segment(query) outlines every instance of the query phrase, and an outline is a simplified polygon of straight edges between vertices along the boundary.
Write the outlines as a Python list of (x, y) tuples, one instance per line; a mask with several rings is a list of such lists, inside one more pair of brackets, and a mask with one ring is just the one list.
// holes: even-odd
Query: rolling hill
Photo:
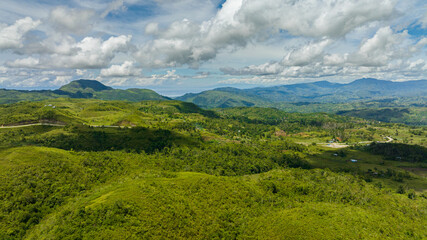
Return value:
[(23, 101), (37, 101), (49, 99), (69, 97), (70, 98), (86, 98), (91, 99), (114, 100), (136, 101), (151, 100), (169, 100), (171, 99), (160, 95), (154, 91), (147, 89), (138, 89), (134, 88), (125, 90), (119, 89), (114, 89), (99, 82), (100, 81), (90, 80), (79, 79), (71, 82), (61, 87), (57, 90), (28, 91), (22, 90), (14, 90), (0, 89), (0, 104), (11, 103)]
[[(333, 83), (324, 81), (263, 88), (243, 89), (224, 87), (198, 93), (189, 93), (175, 99), (190, 102), (207, 109), (214, 108), (247, 107), (272, 107), (291, 112), (309, 113), (316, 112), (324, 112), (370, 119), (380, 121), (402, 123), (413, 125), (427, 125), (426, 106), (425, 102), (427, 93), (427, 80), (400, 82), (395, 82), (372, 79), (360, 79), (348, 84)], [(170, 98), (160, 95), (153, 90), (133, 88), (129, 89), (114, 89), (97, 81), (80, 79), (69, 83), (56, 90), (49, 90), (29, 91), (0, 89), (0, 104), (13, 103), (23, 101), (39, 101), (58, 98), (75, 98), (109, 100), (121, 100), (135, 102), (147, 100), (171, 100)], [(380, 113), (387, 113), (386, 116)]]
[(61, 91), (73, 93), (82, 92), (89, 92), (91, 93), (106, 90), (112, 90), (113, 88), (106, 86), (103, 84), (97, 81), (93, 80), (78, 80), (70, 82), (70, 83), (63, 86), (59, 89)]

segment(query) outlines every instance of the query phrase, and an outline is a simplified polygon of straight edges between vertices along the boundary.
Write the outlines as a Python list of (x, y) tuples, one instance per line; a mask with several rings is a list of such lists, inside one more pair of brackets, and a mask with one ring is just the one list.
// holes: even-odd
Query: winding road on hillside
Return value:
[[(322, 145), (326, 147), (335, 148), (345, 148), (350, 146), (350, 145), (342, 143), (319, 143), (317, 144)], [(389, 143), (393, 141), (394, 139), (388, 136), (387, 136), (383, 138), (385, 138), (388, 140), (384, 141), (376, 141), (379, 143)], [(365, 141), (356, 143), (357, 144), (369, 144), (375, 141)]]
[(51, 126), (64, 127), (65, 125), (66, 124), (62, 124), (46, 123), (34, 123), (30, 124), (16, 125), (4, 126), (0, 126), (0, 129), (4, 129), (19, 128), (35, 126)]
[[(30, 124), (14, 125), (5, 126), (1, 125), (0, 128), (0, 129), (4, 129), (21, 128), (35, 126), (48, 126), (63, 127), (67, 125), (65, 124), (64, 124), (46, 123), (34, 123)], [(87, 125), (87, 126), (99, 128), (105, 127), (106, 128), (122, 128), (123, 126), (104, 125)]]
[[(48, 126), (63, 127), (67, 125), (65, 124), (45, 123), (34, 123), (32, 124), (17, 125), (5, 126), (0, 126), (0, 129), (6, 129), (19, 128), (35, 126)], [(350, 145), (342, 143), (316, 143), (318, 144), (326, 147), (333, 148), (345, 148), (350, 146)], [(123, 128), (123, 126), (102, 125), (87, 125), (91, 127), (101, 128), (99, 127), (114, 128)], [(391, 137), (387, 136), (383, 138), (388, 139), (385, 141), (381, 143), (388, 143), (393, 141), (394, 139)], [(374, 141), (364, 141), (363, 142), (359, 142), (356, 144), (369, 144)], [(301, 144), (306, 144), (304, 143), (298, 143)]]

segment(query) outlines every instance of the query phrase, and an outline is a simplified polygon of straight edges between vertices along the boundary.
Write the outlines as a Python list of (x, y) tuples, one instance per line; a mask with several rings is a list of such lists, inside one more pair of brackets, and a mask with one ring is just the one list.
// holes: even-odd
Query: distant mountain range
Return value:
[(315, 102), (324, 103), (343, 103), (358, 100), (366, 100), (383, 98), (388, 97), (402, 97), (427, 96), (427, 80), (423, 80), (402, 82), (395, 82), (368, 78), (357, 80), (347, 84), (332, 83), (327, 81), (277, 86), (271, 87), (246, 89), (228, 88), (219, 88), (195, 94), (190, 93), (180, 97), (176, 98), (178, 100), (192, 102), (204, 108), (220, 108), (242, 106), (271, 106), (275, 103), (284, 102), (307, 102), (311, 103)]
[[(338, 103), (350, 102), (357, 100), (366, 100), (390, 97), (427, 96), (427, 80), (400, 82), (394, 82), (367, 78), (357, 80), (347, 84), (332, 83), (325, 81), (268, 87), (247, 89), (228, 88), (219, 88), (202, 92), (197, 94), (189, 93), (175, 99), (178, 100), (191, 102), (204, 108), (222, 108), (242, 106), (273, 106), (279, 102)], [(118, 89), (114, 89), (94, 80), (86, 80), (80, 79), (63, 86), (57, 90), (49, 90), (33, 91), (0, 89), (0, 104), (17, 102), (22, 101), (33, 101), (63, 97), (78, 98), (88, 98), (108, 100), (124, 100), (131, 101), (154, 100), (172, 100), (168, 98), (148, 89), (139, 89), (135, 88), (124, 90)]]

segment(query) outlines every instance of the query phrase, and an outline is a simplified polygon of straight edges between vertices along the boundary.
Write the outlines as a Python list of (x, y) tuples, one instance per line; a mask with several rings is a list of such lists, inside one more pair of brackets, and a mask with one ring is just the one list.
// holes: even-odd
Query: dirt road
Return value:
[(35, 123), (31, 124), (16, 125), (8, 126), (0, 126), (0, 129), (4, 129), (19, 128), (35, 126), (54, 126), (61, 127), (65, 126), (64, 124), (60, 124), (46, 123)]

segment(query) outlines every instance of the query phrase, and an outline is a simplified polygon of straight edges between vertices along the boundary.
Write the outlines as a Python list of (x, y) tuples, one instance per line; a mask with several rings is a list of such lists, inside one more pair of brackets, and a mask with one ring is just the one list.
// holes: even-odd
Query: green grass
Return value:
[[(340, 149), (330, 150), (330, 148), (320, 148), (320, 151), (308, 157), (309, 163), (316, 168), (330, 169), (339, 172), (348, 172), (363, 176), (370, 181), (383, 184), (383, 186), (396, 190), (401, 186), (403, 186), (407, 189), (414, 189), (422, 192), (427, 190), (427, 180), (425, 174), (425, 170), (420, 170), (423, 169), (427, 169), (427, 163), (415, 163), (385, 160), (383, 156), (357, 150), (349, 149)], [(402, 178), (389, 176), (381, 176), (381, 171), (386, 173), (388, 169), (401, 173), (406, 177)], [(333, 155), (340, 152), (344, 152), (346, 156), (335, 156)], [(412, 172), (406, 169), (419, 169), (419, 171)], [(350, 162), (351, 158), (357, 160), (357, 162)], [(391, 178), (396, 180), (389, 179)]]
[(253, 239), (265, 238), (294, 239), (306, 238), (329, 239), (338, 237), (372, 239), (407, 239), (423, 237), (423, 229), (422, 212), (418, 209), (423, 202), (406, 199), (392, 193), (382, 192), (348, 176), (335, 174), (327, 171), (284, 170), (246, 177), (218, 177), (195, 173), (178, 173), (163, 177), (144, 173), (126, 177), (96, 190), (90, 196), (77, 199), (66, 205), (43, 221), (27, 235), (28, 239), (44, 239), (59, 238), (64, 239), (87, 238), (102, 239), (106, 237), (117, 239), (125, 237), (129, 239), (162, 239), (166, 238), (181, 239), (210, 239), (214, 238)]
[[(203, 110), (193, 104), (176, 101), (145, 101), (139, 102), (105, 101), (89, 99), (56, 99), (34, 103), (22, 103), (0, 106), (0, 121), (5, 124), (45, 121), (66, 123), (65, 127), (35, 126), (0, 130), (0, 239), (212, 239), (312, 239), (425, 239), (426, 193), (425, 162), (389, 161), (386, 154), (374, 155), (361, 148), (334, 150), (319, 145), (333, 138), (344, 137), (349, 144), (364, 141), (384, 141), (384, 136), (407, 140), (401, 151), (411, 151), (425, 139), (425, 128), (391, 124), (385, 124), (328, 114), (293, 114), (274, 109), (252, 108), (235, 108), (212, 111)], [(358, 159), (356, 164), (349, 159)], [(109, 128), (100, 125), (118, 127)]]
[[(312, 170), (290, 169), (267, 171), (263, 173), (230, 177), (216, 176), (196, 172), (202, 170), (208, 170), (207, 166), (196, 167), (199, 163), (195, 162), (194, 172), (181, 172), (190, 165), (179, 163), (183, 153), (158, 155), (150, 155), (120, 152), (77, 152), (41, 147), (24, 147), (0, 150), (1, 185), (0, 226), (1, 238), (50, 239), (103, 238), (108, 237), (118, 239), (124, 236), (134, 239), (146, 238), (155, 239), (169, 238), (182, 239), (230, 238), (253, 239), (264, 238), (296, 239), (314, 236), (323, 240), (341, 236), (368, 239), (386, 238), (391, 239), (421, 239), (424, 233), (425, 199), (418, 194), (415, 200), (385, 188), (381, 189), (349, 174), (334, 173), (328, 170)], [(191, 152), (187, 156), (197, 156), (201, 153)], [(182, 163), (188, 162), (192, 157), (181, 159)], [(344, 220), (358, 224), (342, 224)], [(207, 160), (206, 164), (212, 164), (212, 160)]]

